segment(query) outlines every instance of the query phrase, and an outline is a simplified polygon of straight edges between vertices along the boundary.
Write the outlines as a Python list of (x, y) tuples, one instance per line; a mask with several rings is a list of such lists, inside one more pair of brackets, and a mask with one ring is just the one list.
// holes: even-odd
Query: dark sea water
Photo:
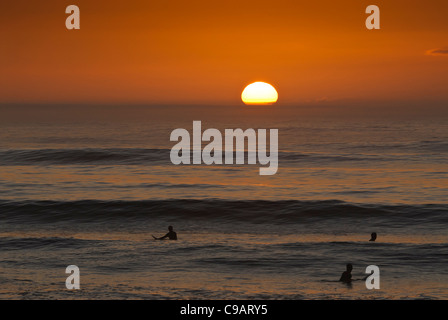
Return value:
[[(271, 176), (258, 175), (259, 165), (205, 165), (175, 166), (170, 161), (170, 132), (177, 128), (191, 129), (193, 117), (174, 121), (159, 121), (143, 116), (139, 120), (89, 121), (2, 121), (0, 135), (0, 298), (39, 299), (386, 299), (448, 299), (448, 124), (447, 120), (317, 119), (207, 119), (202, 128), (279, 128), (278, 174)], [(377, 265), (381, 272), (381, 289), (368, 291), (362, 279), (367, 265)], [(81, 270), (81, 291), (70, 291), (65, 288), (65, 267), (76, 264)], [(151, 235), (161, 236), (166, 233), (168, 225), (173, 225), (179, 236), (179, 241), (153, 241)], [(352, 263), (354, 283), (348, 286), (337, 282), (347, 263)], [(376, 242), (368, 242), (371, 231), (379, 234)]]

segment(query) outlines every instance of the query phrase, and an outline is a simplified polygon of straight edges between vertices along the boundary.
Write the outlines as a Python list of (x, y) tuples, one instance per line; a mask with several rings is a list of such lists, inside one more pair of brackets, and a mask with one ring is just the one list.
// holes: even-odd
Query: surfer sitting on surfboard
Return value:
[(156, 240), (163, 240), (167, 238), (170, 240), (177, 240), (177, 233), (173, 231), (173, 227), (171, 226), (169, 226), (168, 229), (169, 231), (165, 236), (158, 238), (154, 236), (152, 237)]
[(346, 271), (343, 272), (339, 281), (347, 283), (350, 283), (352, 280), (352, 276), (351, 272), (353, 268), (352, 264), (347, 264), (346, 267)]

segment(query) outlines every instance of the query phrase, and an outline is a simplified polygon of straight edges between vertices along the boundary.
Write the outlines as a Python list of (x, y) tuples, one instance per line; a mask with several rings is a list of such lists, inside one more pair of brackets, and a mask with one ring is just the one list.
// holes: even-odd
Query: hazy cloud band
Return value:
[(440, 56), (441, 55), (447, 55), (448, 57), (448, 48), (444, 48), (440, 49), (435, 49), (429, 50), (425, 53), (428, 55)]

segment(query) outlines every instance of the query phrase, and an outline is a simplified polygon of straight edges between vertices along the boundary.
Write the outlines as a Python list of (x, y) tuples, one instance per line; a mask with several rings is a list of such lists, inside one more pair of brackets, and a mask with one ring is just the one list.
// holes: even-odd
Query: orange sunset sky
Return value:
[[(207, 1), (187, 0), (142, 1), (138, 0), (116, 1), (59, 0), (33, 1), (16, 0), (2, 4), (0, 10), (1, 36), (0, 65), (0, 103), (178, 103), (226, 104), (241, 103), (240, 96), (242, 89), (253, 81), (265, 81), (274, 85), (279, 93), (279, 104), (296, 104), (327, 101), (420, 101), (448, 105), (448, 0), (411, 1), (316, 0), (310, 1), (288, 0), (245, 0)], [(65, 26), (65, 7), (72, 4), (79, 6), (81, 13), (81, 30), (67, 30)], [(367, 30), (365, 26), (366, 6), (376, 4), (381, 10), (381, 30)]]

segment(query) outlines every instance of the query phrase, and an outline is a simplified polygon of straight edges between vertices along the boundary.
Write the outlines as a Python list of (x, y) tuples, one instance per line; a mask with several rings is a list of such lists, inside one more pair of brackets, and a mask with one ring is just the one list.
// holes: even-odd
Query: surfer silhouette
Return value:
[(177, 233), (174, 231), (172, 226), (169, 226), (168, 229), (169, 231), (165, 236), (158, 238), (154, 236), (152, 237), (156, 240), (163, 240), (167, 238), (170, 240), (177, 240)]
[(368, 241), (375, 241), (377, 237), (376, 231), (375, 233), (374, 231), (371, 235), (371, 239)]
[(352, 275), (351, 272), (353, 268), (352, 264), (347, 264), (346, 267), (346, 271), (343, 272), (339, 281), (346, 283), (351, 283), (352, 279)]

